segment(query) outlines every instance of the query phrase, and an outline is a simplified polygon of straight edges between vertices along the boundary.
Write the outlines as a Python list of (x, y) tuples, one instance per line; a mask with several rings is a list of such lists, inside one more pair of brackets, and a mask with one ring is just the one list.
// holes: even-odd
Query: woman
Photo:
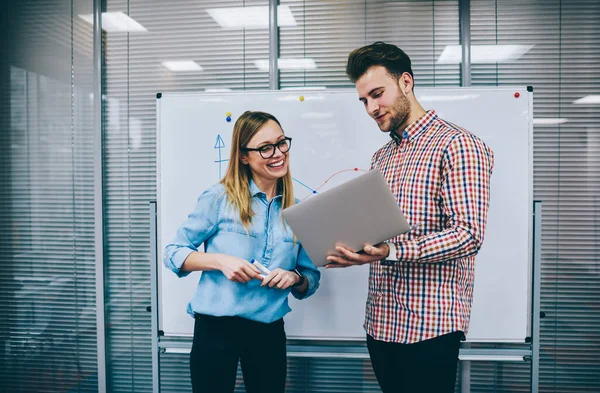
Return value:
[[(236, 378), (238, 362), (240, 360), (247, 393), (284, 392), (286, 377), (286, 341), (283, 318), (290, 310), (287, 298), (290, 292), (297, 298), (302, 299), (312, 295), (318, 289), (320, 274), (281, 216), (281, 210), (294, 204), (292, 179), (289, 169), (289, 153), (291, 138), (285, 136), (277, 119), (268, 113), (247, 111), (235, 122), (228, 170), (220, 183), (211, 187), (199, 197), (196, 208), (178, 230), (174, 240), (165, 250), (164, 264), (181, 277), (192, 271), (203, 271), (195, 293), (188, 306), (188, 312), (196, 318), (190, 362), (193, 392), (233, 392)], [(271, 273), (264, 273), (251, 263), (252, 259), (263, 264)], [(206, 252), (196, 251), (203, 242)]]

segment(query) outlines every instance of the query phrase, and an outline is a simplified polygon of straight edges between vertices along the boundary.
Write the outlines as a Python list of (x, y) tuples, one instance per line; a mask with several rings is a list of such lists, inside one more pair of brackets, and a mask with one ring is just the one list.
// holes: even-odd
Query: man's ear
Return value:
[(404, 72), (400, 77), (398, 81), (399, 87), (404, 94), (405, 96), (412, 92), (413, 86), (413, 81), (411, 76), (408, 72)]

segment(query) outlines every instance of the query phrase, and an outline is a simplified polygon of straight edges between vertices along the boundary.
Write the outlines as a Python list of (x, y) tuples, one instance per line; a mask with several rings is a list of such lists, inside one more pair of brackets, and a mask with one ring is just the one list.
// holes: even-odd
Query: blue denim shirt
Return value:
[(280, 319), (291, 310), (288, 304), (288, 296), (290, 292), (299, 299), (311, 296), (319, 286), (320, 274), (297, 239), (294, 243), (293, 233), (287, 224), (282, 221), (281, 210), (282, 196), (277, 196), (268, 201), (266, 195), (251, 181), (250, 188), (252, 209), (254, 213), (247, 233), (241, 222), (238, 212), (229, 204), (223, 185), (217, 184), (205, 191), (198, 199), (196, 208), (188, 217), (187, 221), (179, 228), (172, 243), (165, 247), (164, 264), (181, 277), (190, 273), (179, 270), (186, 258), (203, 243), (207, 253), (220, 253), (239, 257), (246, 260), (255, 259), (271, 270), (275, 268), (290, 270), (296, 268), (305, 275), (308, 281), (308, 288), (305, 294), (301, 294), (294, 289), (282, 290), (266, 286), (260, 287), (260, 280), (253, 279), (246, 283), (229, 281), (221, 271), (215, 270), (202, 272), (197, 288), (188, 306), (188, 314), (198, 313), (216, 316), (238, 316), (257, 321), (267, 323)]

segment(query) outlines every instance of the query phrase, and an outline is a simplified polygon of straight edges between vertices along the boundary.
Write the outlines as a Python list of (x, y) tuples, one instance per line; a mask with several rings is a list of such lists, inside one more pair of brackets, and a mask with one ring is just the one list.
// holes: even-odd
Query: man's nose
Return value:
[(373, 116), (377, 114), (379, 107), (376, 101), (373, 100), (369, 100), (367, 103), (367, 111), (369, 115)]

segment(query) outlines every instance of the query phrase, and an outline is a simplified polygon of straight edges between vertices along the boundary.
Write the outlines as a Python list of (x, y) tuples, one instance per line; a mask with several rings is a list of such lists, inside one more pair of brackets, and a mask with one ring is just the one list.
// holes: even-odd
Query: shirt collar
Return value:
[(252, 197), (259, 195), (265, 196), (266, 198), (266, 194), (262, 191), (259, 188), (256, 184), (253, 179), (250, 179), (249, 190)]
[[(253, 197), (257, 196), (265, 198), (267, 198), (267, 196), (256, 184), (253, 179), (250, 179), (249, 187), (250, 195)], [(276, 199), (282, 195), (277, 195), (272, 199)]]
[(437, 115), (435, 110), (429, 110), (422, 116), (414, 122), (405, 128), (400, 137), (394, 132), (390, 132), (390, 138), (394, 141), (396, 145), (399, 145), (404, 138), (408, 141), (412, 141), (421, 135), (425, 130), (429, 128), (430, 124), (437, 119)]

